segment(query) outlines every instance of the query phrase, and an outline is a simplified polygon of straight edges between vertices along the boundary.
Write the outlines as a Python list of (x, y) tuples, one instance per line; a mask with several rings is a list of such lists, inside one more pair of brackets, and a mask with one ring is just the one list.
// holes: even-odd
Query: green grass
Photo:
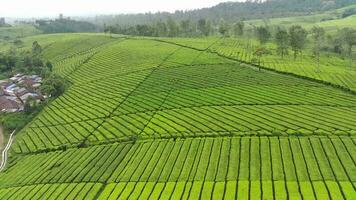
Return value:
[[(29, 43), (35, 39), (45, 46), (44, 57), (54, 62), (54, 71), (71, 81), (71, 87), (60, 97), (51, 102), (44, 110), (17, 135), (11, 150), (11, 157), (7, 169), (0, 173), (0, 199), (44, 198), (53, 199), (211, 199), (236, 198), (243, 199), (284, 199), (353, 198), (356, 179), (355, 173), (356, 99), (354, 94), (320, 83), (274, 72), (262, 70), (226, 58), (218, 54), (241, 59), (236, 51), (236, 40), (198, 39), (161, 39), (167, 42), (140, 38), (111, 38), (96, 34), (60, 34), (35, 36), (24, 39)], [(332, 70), (346, 70), (340, 64)], [(185, 47), (190, 45), (198, 49)]]
[[(291, 50), (290, 54), (282, 58), (276, 53), (276, 45), (271, 42), (266, 45), (272, 52), (272, 54), (263, 56), (259, 64), (263, 67), (273, 70), (275, 70), (286, 73), (291, 73), (300, 76), (326, 82), (344, 87), (356, 91), (356, 82), (354, 81), (356, 77), (356, 66), (354, 66), (354, 62), (350, 62), (349, 58), (329, 53), (322, 53), (321, 55), (319, 68), (316, 59), (312, 56), (311, 47), (309, 44), (303, 54), (298, 56), (296, 60), (294, 59)], [(244, 38), (224, 38), (210, 46), (209, 52), (247, 63), (257, 63), (253, 60), (259, 60), (253, 54), (256, 49), (260, 47), (259, 43), (254, 39), (249, 39), (242, 37)], [(167, 42), (182, 45), (187, 45), (175, 39), (166, 39)], [(209, 39), (197, 39), (200, 40), (204, 40), (207, 42), (213, 42)], [(193, 43), (188, 47), (196, 48)]]
[(266, 21), (268, 25), (277, 26), (282, 26), (289, 27), (293, 25), (297, 24), (301, 25), (306, 28), (309, 29), (316, 25), (326, 28), (327, 31), (332, 33), (336, 29), (340, 29), (346, 27), (354, 27), (356, 23), (355, 19), (355, 15), (346, 18), (342, 18), (342, 15), (346, 9), (354, 9), (356, 8), (355, 4), (351, 6), (349, 6), (335, 10), (319, 13), (313, 13), (309, 15), (304, 16), (300, 16), (280, 18), (272, 18), (267, 20), (252, 20), (246, 21), (248, 28), (254, 26), (260, 26), (265, 25)]

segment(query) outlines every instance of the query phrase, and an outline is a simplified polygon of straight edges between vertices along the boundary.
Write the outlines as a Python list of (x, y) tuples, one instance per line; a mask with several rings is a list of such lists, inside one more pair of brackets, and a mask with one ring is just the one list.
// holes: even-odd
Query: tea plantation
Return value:
[(71, 85), (63, 95), (54, 100), (30, 123), (16, 135), (7, 167), (0, 175), (0, 199), (188, 199), (356, 199), (356, 116), (355, 73), (336, 65), (323, 67), (320, 74), (300, 63), (279, 61), (275, 58), (266, 57), (261, 68), (251, 64), (244, 47), (236, 40), (212, 38), (204, 39), (170, 39), (132, 38), (117, 36), (113, 38), (97, 34), (35, 35), (24, 40), (36, 40), (46, 45), (44, 56), (54, 62), (54, 72), (67, 78)]

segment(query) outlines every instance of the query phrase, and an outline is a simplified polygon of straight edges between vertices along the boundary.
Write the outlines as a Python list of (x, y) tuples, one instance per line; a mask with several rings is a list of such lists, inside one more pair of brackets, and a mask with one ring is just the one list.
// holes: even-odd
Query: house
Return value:
[(12, 84), (10, 85), (7, 87), (6, 87), (4, 91), (5, 93), (6, 94), (10, 96), (14, 96), (15, 95), (15, 91), (19, 89), (20, 89), (16, 84)]
[(21, 88), (15, 91), (15, 95), (19, 97), (24, 95), (24, 94), (28, 93), (27, 89), (25, 88)]
[(9, 84), (8, 81), (4, 80), (0, 80), (0, 87), (5, 87)]
[(1, 17), (0, 20), (0, 26), (5, 25), (6, 24), (5, 19), (6, 18)]
[(39, 95), (35, 93), (27, 93), (19, 97), (24, 104), (28, 99), (32, 97), (34, 99), (39, 99)]
[(11, 99), (9, 99), (4, 96), (0, 96), (0, 111), (3, 112), (16, 112), (22, 109), (23, 109), (21, 105), (17, 102)]

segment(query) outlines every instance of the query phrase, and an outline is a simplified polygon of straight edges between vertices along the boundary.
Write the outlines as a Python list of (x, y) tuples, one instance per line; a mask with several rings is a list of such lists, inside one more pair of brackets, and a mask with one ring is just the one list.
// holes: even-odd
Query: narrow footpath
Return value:
[(0, 153), (3, 149), (4, 145), (4, 141), (3, 130), (2, 126), (0, 126)]
[[(6, 164), (7, 162), (8, 154), (8, 150), (9, 150), (11, 146), (13, 141), (13, 137), (15, 132), (15, 129), (11, 134), (8, 140), (8, 142), (5, 147), (6, 148), (3, 148), (1, 155), (0, 172), (4, 169), (5, 169)], [(3, 137), (4, 139), (3, 133), (3, 129), (4, 128), (0, 127), (0, 133), (2, 140), (2, 144), (3, 142)]]

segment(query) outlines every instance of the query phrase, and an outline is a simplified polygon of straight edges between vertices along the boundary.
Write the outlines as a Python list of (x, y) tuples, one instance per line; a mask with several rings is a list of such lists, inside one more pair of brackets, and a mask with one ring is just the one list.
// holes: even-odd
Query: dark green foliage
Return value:
[(342, 40), (345, 44), (346, 48), (346, 54), (349, 56), (350, 60), (350, 68), (352, 65), (352, 58), (353, 48), (356, 44), (356, 29), (350, 28), (345, 28), (341, 30), (340, 36)]
[(95, 32), (97, 31), (97, 27), (95, 25), (88, 22), (78, 21), (67, 19), (57, 19), (59, 20), (51, 21), (39, 20), (37, 21), (38, 25), (37, 28), (45, 33), (61, 33), (80, 32)]
[(23, 53), (13, 52), (9, 52), (2, 54), (0, 54), (0, 72), (3, 76), (8, 77), (10, 77), (18, 73), (32, 74), (36, 74), (39, 75), (43, 73), (46, 68), (46, 67), (50, 69), (50, 64), (49, 66), (45, 66), (43, 62), (40, 58), (39, 55), (42, 50), (41, 49), (40, 45), (36, 42), (34, 42), (33, 49), (32, 48), (33, 53), (21, 52)]
[(42, 52), (42, 48), (37, 41), (34, 41), (32, 45), (32, 52), (34, 55), (38, 55)]
[(67, 83), (65, 79), (55, 74), (51, 74), (49, 77), (44, 80), (41, 86), (41, 89), (42, 93), (49, 95), (52, 97), (57, 97), (61, 95), (65, 90), (67, 86)]
[(297, 54), (302, 51), (305, 46), (307, 39), (307, 31), (302, 27), (298, 25), (295, 25), (289, 28), (290, 42), (291, 47), (294, 52), (294, 59), (296, 59), (297, 58)]
[(179, 28), (177, 24), (172, 18), (168, 18), (167, 22), (168, 34), (169, 37), (174, 37), (178, 36)]
[(203, 34), (201, 35), (208, 36), (210, 34), (211, 30), (211, 23), (205, 19), (200, 19), (198, 22), (198, 26), (197, 24), (198, 30)]
[(22, 129), (24, 127), (43, 109), (44, 105), (42, 104), (35, 104), (30, 107), (25, 105), (25, 112), (11, 113), (4, 113), (0, 115), (0, 122), (6, 131), (9, 132), (16, 129), (18, 131)]
[(356, 0), (339, 0), (335, 1), (315, 0), (282, 0), (254, 1), (250, 0), (245, 2), (231, 2), (221, 3), (210, 8), (205, 8), (188, 11), (177, 11), (173, 13), (162, 12), (158, 13), (134, 14), (129, 15), (125, 14), (113, 16), (98, 16), (92, 19), (91, 21), (96, 24), (103, 25), (103, 23), (119, 25), (120, 26), (134, 26), (138, 24), (153, 24), (163, 19), (170, 17), (176, 21), (189, 20), (196, 23), (200, 19), (209, 19), (213, 21), (217, 21), (222, 18), (230, 23), (233, 23), (242, 19), (254, 19), (269, 18), (293, 16), (308, 15), (313, 12), (318, 11), (324, 11), (344, 7), (344, 6), (356, 4)]
[(321, 47), (325, 38), (325, 30), (323, 28), (314, 26), (311, 31), (313, 40), (314, 41), (313, 50), (313, 54), (316, 58), (317, 59), (317, 63), (318, 69), (317, 68), (318, 73), (320, 71), (319, 66), (320, 68), (320, 52), (322, 47)]
[(244, 25), (245, 25), (243, 21), (238, 21), (240, 22), (235, 23), (233, 26), (234, 35), (237, 36), (242, 36), (244, 33)]
[(221, 35), (225, 37), (226, 36), (228, 36), (229, 32), (229, 24), (223, 19), (221, 19), (219, 25), (219, 32)]
[(349, 16), (354, 15), (356, 14), (356, 9), (354, 8), (349, 9), (345, 10), (343, 14), (342, 13), (342, 18), (345, 18)]
[(268, 27), (262, 26), (258, 27), (256, 29), (256, 34), (258, 39), (261, 44), (264, 44), (270, 39), (271, 35), (270, 31), (269, 31)]
[(277, 50), (278, 54), (280, 54), (282, 58), (286, 55), (288, 54), (289, 40), (289, 35), (287, 31), (282, 29), (278, 29), (276, 34), (275, 37), (275, 41), (277, 45)]

